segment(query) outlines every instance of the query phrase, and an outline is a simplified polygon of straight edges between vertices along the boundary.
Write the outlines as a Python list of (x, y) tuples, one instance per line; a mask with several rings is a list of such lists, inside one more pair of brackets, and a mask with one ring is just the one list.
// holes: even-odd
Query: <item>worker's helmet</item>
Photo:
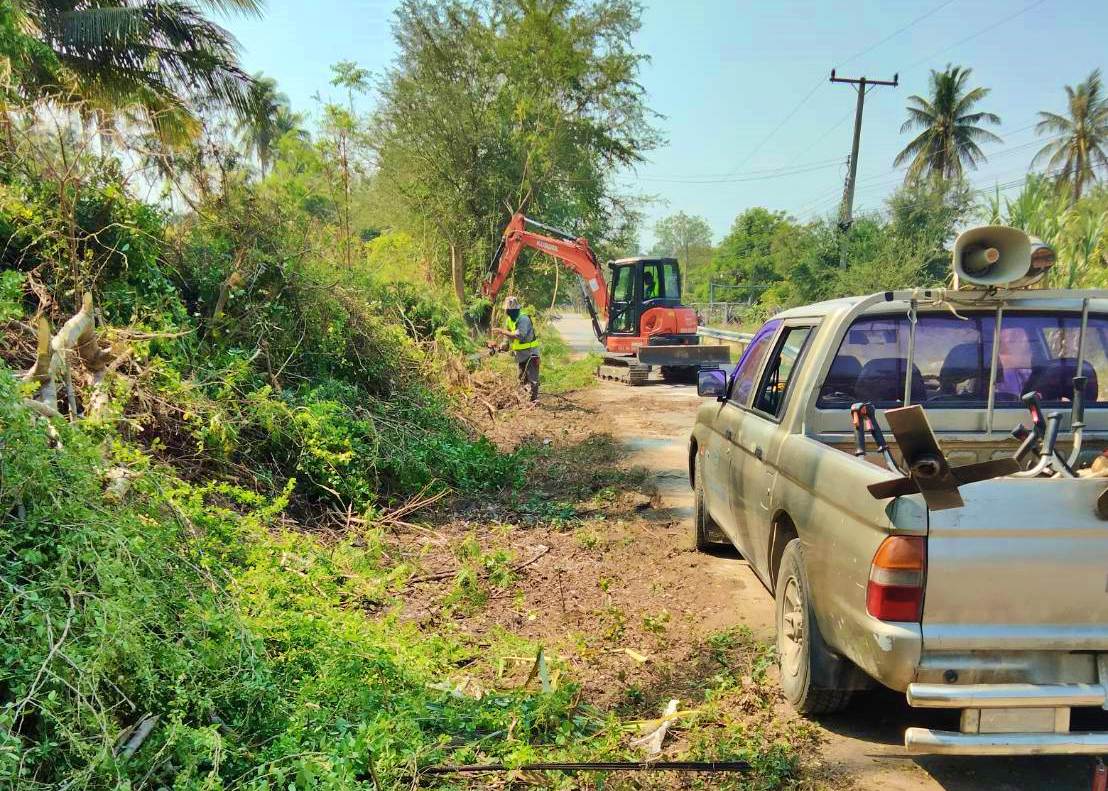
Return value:
[(505, 301), (505, 310), (520, 309), (521, 305), (519, 299), (515, 296), (508, 296)]

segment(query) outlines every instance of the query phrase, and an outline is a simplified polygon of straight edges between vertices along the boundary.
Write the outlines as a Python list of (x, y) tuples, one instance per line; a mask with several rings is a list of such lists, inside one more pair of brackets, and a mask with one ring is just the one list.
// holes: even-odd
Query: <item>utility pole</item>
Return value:
[(844, 78), (836, 76), (836, 70), (832, 68), (830, 81), (834, 83), (845, 83), (854, 86), (857, 93), (857, 100), (853, 134), (852, 150), (849, 161), (849, 174), (845, 184), (839, 224), (841, 234), (840, 243), (840, 266), (845, 269), (847, 265), (847, 234), (853, 220), (852, 214), (859, 150), (864, 101), (868, 86), (881, 86), (898, 87), (898, 74), (894, 74), (893, 81), (870, 80), (865, 77), (857, 78)]

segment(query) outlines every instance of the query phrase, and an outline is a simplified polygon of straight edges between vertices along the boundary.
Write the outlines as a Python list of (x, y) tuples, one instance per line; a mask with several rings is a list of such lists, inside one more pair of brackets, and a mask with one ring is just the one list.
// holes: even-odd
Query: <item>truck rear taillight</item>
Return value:
[(926, 551), (925, 538), (917, 536), (892, 536), (885, 539), (876, 552), (872, 563), (867, 590), (867, 610), (870, 615), (884, 621), (918, 622), (921, 618), (923, 601)]

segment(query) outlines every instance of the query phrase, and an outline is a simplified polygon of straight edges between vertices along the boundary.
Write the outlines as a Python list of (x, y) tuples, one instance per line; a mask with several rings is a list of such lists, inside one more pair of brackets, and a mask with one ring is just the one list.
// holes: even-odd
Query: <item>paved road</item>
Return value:
[(587, 316), (579, 314), (563, 314), (560, 318), (556, 319), (554, 323), (559, 333), (573, 352), (584, 355), (591, 352), (602, 353), (604, 348), (597, 340), (590, 321)]
[[(818, 720), (826, 738), (825, 756), (848, 768), (858, 788), (876, 791), (1087, 791), (1092, 763), (1086, 759), (1044, 758), (993, 759), (907, 756), (902, 747), (904, 729), (912, 725), (958, 730), (957, 713), (915, 710), (908, 707), (902, 694), (885, 689), (863, 694), (845, 713)], [(691, 386), (658, 383), (632, 389), (621, 383), (599, 382), (596, 398), (611, 419), (611, 432), (627, 446), (630, 462), (652, 470), (663, 505), (677, 519), (691, 516), (692, 498), (687, 479), (687, 437), (700, 402)], [(735, 591), (733, 612), (705, 614), (723, 625), (744, 623), (761, 638), (774, 639), (774, 601), (741, 557), (732, 551), (706, 556), (701, 568), (705, 586), (730, 585)], [(576, 353), (601, 351), (586, 317), (567, 313), (554, 322), (557, 330)], [(1108, 728), (1108, 720), (1084, 727)], [(1094, 714), (1099, 721), (1108, 718)]]

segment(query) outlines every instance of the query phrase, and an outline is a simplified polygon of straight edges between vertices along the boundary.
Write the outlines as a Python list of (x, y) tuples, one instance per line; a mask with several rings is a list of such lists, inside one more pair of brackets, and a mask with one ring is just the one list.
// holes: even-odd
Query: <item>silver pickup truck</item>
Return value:
[[(1033, 280), (1040, 251), (1029, 253), (1010, 229), (976, 229), (955, 245), (955, 271), (965, 289), (916, 289), (829, 301), (784, 311), (757, 331), (734, 372), (701, 371), (699, 391), (713, 400), (701, 406), (689, 443), (689, 473), (695, 496), (695, 537), (699, 549), (725, 539), (734, 545), (774, 596), (782, 686), (789, 701), (804, 714), (842, 709), (855, 691), (879, 683), (906, 694), (911, 707), (962, 709), (960, 732), (907, 728), (904, 742), (909, 751), (954, 754), (1100, 754), (1108, 752), (1108, 733), (1070, 731), (1072, 707), (1104, 707), (1108, 701), (1108, 527), (1107, 515), (1108, 449), (1108, 292), (1014, 288)], [(866, 402), (875, 406), (878, 426), (890, 431), (885, 411), (920, 404), (950, 467), (1012, 458), (1021, 445), (1020, 472), (958, 486), (955, 507), (935, 507), (920, 493), (878, 499), (868, 488), (912, 475), (896, 443), (883, 455), (871, 442), (858, 454), (851, 407)], [(1033, 418), (1050, 426), (1022, 443), (1009, 430)], [(1030, 415), (1025, 394), (1035, 393), (1044, 413)]]

